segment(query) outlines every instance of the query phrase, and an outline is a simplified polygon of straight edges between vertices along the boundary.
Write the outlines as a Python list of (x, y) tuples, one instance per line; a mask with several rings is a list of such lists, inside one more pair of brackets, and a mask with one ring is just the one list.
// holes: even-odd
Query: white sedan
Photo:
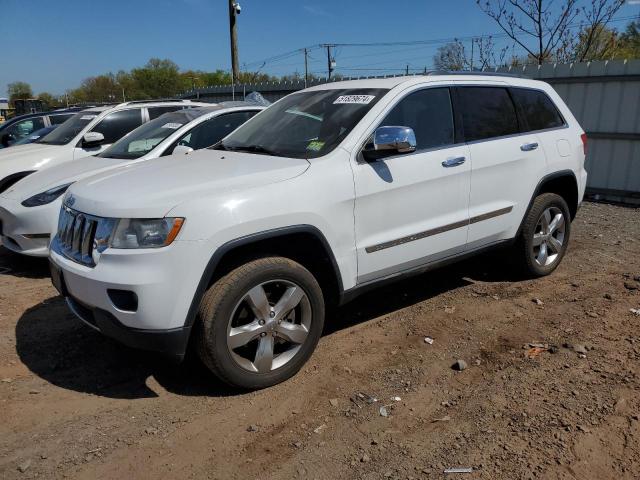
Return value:
[(167, 113), (139, 127), (98, 155), (70, 161), (34, 173), (17, 182), (0, 195), (0, 241), (5, 248), (24, 255), (47, 257), (52, 234), (56, 231), (62, 195), (71, 184), (81, 179), (110, 169), (125, 168), (132, 164), (163, 156), (185, 154), (215, 144), (265, 107), (245, 102), (229, 102), (210, 106), (194, 108)]

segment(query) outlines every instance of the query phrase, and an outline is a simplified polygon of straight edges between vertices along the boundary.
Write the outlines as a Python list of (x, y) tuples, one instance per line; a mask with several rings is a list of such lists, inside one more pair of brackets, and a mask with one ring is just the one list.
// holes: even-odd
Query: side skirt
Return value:
[(436, 269), (477, 255), (483, 253), (513, 244), (516, 239), (507, 239), (498, 241), (467, 251), (418, 265), (414, 267), (362, 283), (342, 292), (340, 299), (340, 305), (344, 305), (359, 296), (369, 291), (383, 286), (392, 283)]

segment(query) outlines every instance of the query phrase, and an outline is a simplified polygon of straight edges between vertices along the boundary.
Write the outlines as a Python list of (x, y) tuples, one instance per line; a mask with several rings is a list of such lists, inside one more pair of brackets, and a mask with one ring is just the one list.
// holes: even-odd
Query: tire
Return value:
[[(516, 245), (516, 258), (526, 276), (531, 277), (540, 277), (548, 275), (554, 271), (560, 263), (566, 252), (571, 233), (571, 219), (569, 209), (565, 200), (559, 195), (552, 193), (544, 193), (535, 198), (532, 206), (526, 215)], [(556, 223), (555, 231), (550, 231), (558, 215), (562, 215), (561, 226)], [(541, 249), (546, 249), (546, 258)]]
[(205, 293), (199, 307), (196, 344), (201, 360), (215, 375), (228, 384), (244, 389), (260, 389), (283, 382), (298, 372), (311, 356), (323, 331), (325, 307), (322, 291), (315, 277), (303, 266), (289, 259), (281, 257), (266, 257), (251, 261), (234, 269), (214, 283)]

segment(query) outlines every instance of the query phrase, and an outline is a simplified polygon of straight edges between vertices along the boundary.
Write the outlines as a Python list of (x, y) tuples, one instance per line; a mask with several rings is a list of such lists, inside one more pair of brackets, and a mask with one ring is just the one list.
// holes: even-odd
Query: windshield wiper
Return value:
[(221, 143), (215, 148), (231, 151), (241, 151), (253, 153), (260, 154), (275, 156), (281, 156), (281, 155), (260, 145), (249, 145), (231, 146), (225, 145)]

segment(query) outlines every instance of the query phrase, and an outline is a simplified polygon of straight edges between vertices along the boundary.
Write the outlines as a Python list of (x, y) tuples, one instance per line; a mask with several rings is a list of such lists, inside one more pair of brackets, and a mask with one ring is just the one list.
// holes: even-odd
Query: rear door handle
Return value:
[(454, 167), (457, 166), (461, 165), (466, 162), (466, 158), (463, 156), (459, 157), (457, 157), (449, 158), (442, 162), (442, 166), (446, 168)]
[(521, 145), (520, 149), (523, 151), (532, 151), (537, 149), (539, 145), (538, 144), (538, 143), (533, 142), (535, 143), (529, 143)]

